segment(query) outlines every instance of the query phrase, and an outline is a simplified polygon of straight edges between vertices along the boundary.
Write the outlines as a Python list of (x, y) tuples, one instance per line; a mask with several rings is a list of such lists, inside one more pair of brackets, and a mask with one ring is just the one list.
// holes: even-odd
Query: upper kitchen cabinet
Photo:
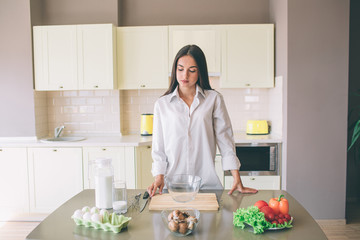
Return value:
[(116, 83), (116, 36), (115, 27), (111, 24), (92, 24), (90, 25), (73, 25), (51, 26), (36, 26), (33, 28), (34, 46), (35, 90), (70, 90), (113, 89), (117, 87)]
[(243, 25), (222, 25), (222, 73), (220, 81), (221, 88), (270, 88), (274, 87), (274, 24), (248, 24)]
[(164, 89), (168, 88), (169, 80), (167, 69), (168, 69), (168, 26), (149, 26), (145, 27), (117, 27), (117, 52), (118, 74), (118, 79), (119, 89)]
[(172, 65), (175, 57), (178, 51), (183, 47), (190, 44), (194, 44), (199, 46), (203, 51), (207, 60), (207, 64), (209, 75), (216, 76), (220, 75), (221, 69), (221, 33), (219, 30), (219, 26), (215, 25), (179, 25), (177, 26), (169, 26), (169, 72), (173, 71), (172, 70)]

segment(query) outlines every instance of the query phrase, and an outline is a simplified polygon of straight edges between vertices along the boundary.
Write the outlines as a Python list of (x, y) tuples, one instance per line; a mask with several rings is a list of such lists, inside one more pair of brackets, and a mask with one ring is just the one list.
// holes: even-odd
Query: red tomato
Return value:
[(289, 221), (291, 220), (291, 216), (289, 214), (285, 214), (284, 216), (288, 222)]
[(257, 201), (254, 205), (255, 206), (256, 206), (260, 209), (265, 206), (268, 206), (267, 202), (262, 200)]
[(281, 224), (285, 223), (284, 222), (283, 219), (278, 219), (278, 223)]
[(269, 219), (269, 214), (274, 214), (273, 210), (269, 206), (265, 206), (261, 208), (260, 211), (261, 212), (263, 212), (265, 216), (265, 217)]
[(269, 222), (270, 222), (275, 219), (275, 215), (273, 213), (269, 213), (268, 216)]
[(273, 223), (278, 224), (278, 221), (276, 220), (274, 220), (270, 223), (275, 224)]
[(284, 214), (280, 213), (279, 215), (278, 213), (279, 218), (283, 219), (284, 218)]

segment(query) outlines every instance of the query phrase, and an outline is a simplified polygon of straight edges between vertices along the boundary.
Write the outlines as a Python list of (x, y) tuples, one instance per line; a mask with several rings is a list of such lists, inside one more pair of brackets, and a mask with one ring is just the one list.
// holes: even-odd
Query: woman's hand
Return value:
[(162, 174), (155, 176), (155, 181), (147, 188), (148, 194), (149, 192), (150, 197), (153, 197), (155, 194), (158, 188), (159, 188), (159, 194), (162, 194), (162, 192), (164, 185), (164, 175), (160, 175)]
[(231, 170), (231, 172), (233, 176), (234, 179), (232, 188), (230, 190), (228, 193), (230, 195), (236, 190), (242, 193), (255, 193), (259, 190), (255, 189), (246, 187), (245, 188), (242, 184), (239, 172), (238, 170)]

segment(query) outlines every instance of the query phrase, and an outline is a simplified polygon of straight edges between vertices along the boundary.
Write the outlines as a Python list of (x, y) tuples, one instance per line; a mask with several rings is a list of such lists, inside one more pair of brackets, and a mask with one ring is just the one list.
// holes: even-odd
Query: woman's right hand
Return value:
[(158, 188), (159, 188), (159, 194), (162, 194), (162, 192), (164, 185), (164, 175), (160, 175), (162, 174), (155, 176), (155, 181), (147, 188), (148, 194), (149, 192), (150, 197), (153, 197), (155, 194)]

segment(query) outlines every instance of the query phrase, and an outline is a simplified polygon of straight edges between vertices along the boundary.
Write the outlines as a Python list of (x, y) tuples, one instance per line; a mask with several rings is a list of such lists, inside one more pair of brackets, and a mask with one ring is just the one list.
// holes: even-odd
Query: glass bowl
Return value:
[(201, 182), (201, 177), (192, 175), (182, 174), (177, 174), (175, 175), (166, 177), (165, 180), (166, 185), (171, 196), (176, 202), (180, 202), (183, 203), (188, 202), (194, 200), (199, 190)]
[[(190, 208), (186, 208), (186, 209), (179, 207), (180, 208), (173, 207), (175, 208), (171, 208), (162, 210), (161, 214), (162, 222), (163, 222), (166, 229), (168, 229), (173, 235), (181, 237), (186, 236), (192, 233), (196, 228), (200, 220), (200, 212), (196, 209)], [(180, 226), (178, 221), (177, 226), (173, 223), (169, 226), (170, 221), (174, 221), (171, 217), (172, 216), (174, 216), (174, 211), (175, 211), (178, 210), (183, 213), (184, 212), (187, 214), (182, 216), (186, 217), (186, 215), (190, 216), (186, 218), (185, 219), (180, 221), (181, 222), (186, 223), (188, 227), (181, 233), (180, 230)], [(179, 218), (175, 218), (175, 221), (179, 219)], [(169, 217), (170, 214), (173, 214), (170, 217)], [(190, 218), (191, 215), (194, 218)], [(193, 219), (196, 218), (196, 221)]]

